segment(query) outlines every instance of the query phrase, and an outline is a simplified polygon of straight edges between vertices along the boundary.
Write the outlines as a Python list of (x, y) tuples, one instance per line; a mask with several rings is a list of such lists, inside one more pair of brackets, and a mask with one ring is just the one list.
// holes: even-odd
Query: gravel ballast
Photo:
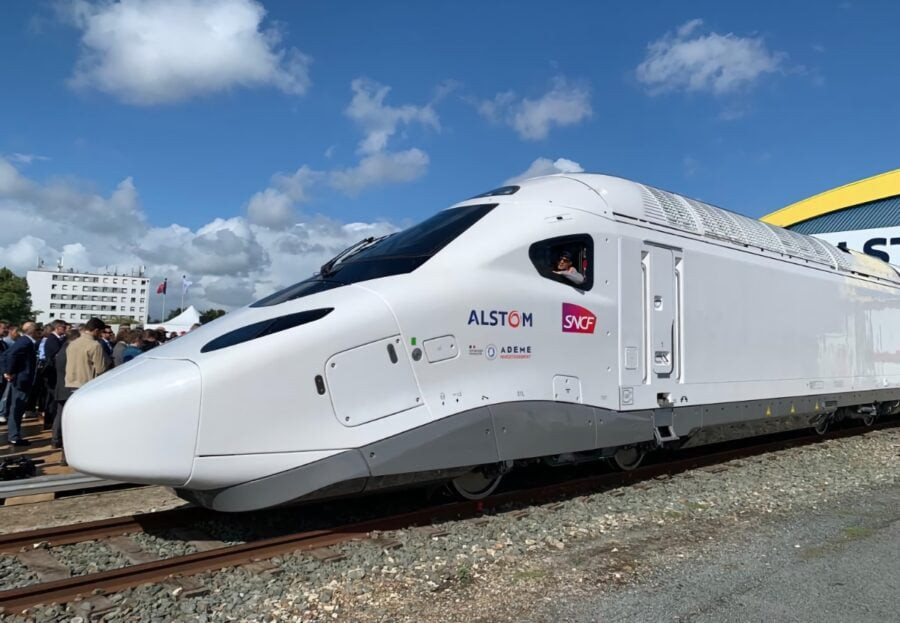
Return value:
[[(872, 501), (900, 498), (900, 430), (886, 429), (859, 436), (776, 452), (520, 511), (381, 534), (378, 539), (339, 545), (343, 559), (324, 563), (307, 554), (292, 554), (273, 560), (274, 571), (239, 568), (194, 577), (206, 592), (192, 597), (174, 584), (135, 588), (114, 596), (114, 606), (104, 620), (167, 621), (504, 621), (597, 620), (604, 611), (603, 620), (671, 620), (670, 613), (686, 612), (685, 607), (660, 602), (659, 614), (643, 618), (622, 596), (677, 593), (694, 578), (690, 604), (699, 601), (704, 594), (729, 595), (727, 581), (717, 588), (695, 581), (714, 564), (729, 570), (727, 552), (757, 551), (801, 537), (781, 526), (832, 526), (807, 535), (791, 555), (825, 555), (828, 551), (811, 549), (836, 542), (849, 549), (872, 538), (891, 539), (893, 533), (872, 526), (891, 525), (890, 512), (896, 505), (879, 508)], [(840, 525), (819, 518), (867, 507), (881, 522)], [(83, 615), (78, 603), (64, 607), (35, 609), (30, 620), (67, 620)], [(740, 568), (730, 570), (735, 583), (744, 577)], [(7, 615), (7, 620), (24, 621), (25, 617)], [(661, 580), (678, 577), (676, 586)]]

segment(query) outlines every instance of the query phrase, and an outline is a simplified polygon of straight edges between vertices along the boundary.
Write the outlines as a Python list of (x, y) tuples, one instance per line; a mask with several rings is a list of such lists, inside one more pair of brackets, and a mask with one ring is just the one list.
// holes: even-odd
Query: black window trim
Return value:
[(201, 348), (201, 354), (233, 346), (259, 338), (319, 320), (332, 312), (335, 308), (329, 307), (301, 311), (286, 315), (274, 317), (235, 329), (218, 336), (207, 343)]
[[(529, 247), (528, 255), (533, 267), (540, 276), (546, 279), (586, 292), (591, 290), (594, 283), (595, 263), (593, 237), (586, 233), (579, 233), (548, 238), (532, 243)], [(580, 244), (587, 248), (588, 268), (583, 284), (576, 284), (563, 276), (555, 274), (549, 266), (542, 267), (538, 265), (540, 258), (536, 256), (538, 249), (545, 247), (559, 246), (566, 244)]]

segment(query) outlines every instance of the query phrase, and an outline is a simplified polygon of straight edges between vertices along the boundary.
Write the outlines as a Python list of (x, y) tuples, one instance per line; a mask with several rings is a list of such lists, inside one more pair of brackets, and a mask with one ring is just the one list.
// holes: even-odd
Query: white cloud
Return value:
[(255, 194), (247, 204), (247, 212), (249, 220), (255, 224), (273, 228), (281, 228), (293, 224), (296, 219), (295, 206), (309, 200), (309, 193), (314, 184), (322, 177), (322, 173), (315, 171), (304, 165), (291, 175), (277, 174), (272, 178), (272, 184), (267, 188)]
[(418, 148), (413, 148), (398, 152), (377, 152), (363, 157), (357, 165), (348, 169), (332, 171), (330, 181), (333, 187), (351, 196), (356, 195), (365, 188), (388, 183), (399, 183), (412, 181), (424, 175), (429, 163), (429, 156)]
[[(423, 176), (428, 171), (429, 155), (417, 147), (391, 152), (389, 143), (401, 127), (416, 124), (440, 131), (439, 118), (431, 103), (420, 106), (409, 104), (394, 106), (384, 103), (391, 88), (366, 78), (357, 78), (350, 83), (353, 95), (345, 112), (362, 130), (364, 135), (357, 147), (358, 161), (353, 165), (317, 171), (305, 165), (292, 174), (276, 174), (268, 187), (252, 196), (246, 207), (248, 219), (254, 224), (274, 229), (282, 229), (296, 222), (296, 206), (309, 200), (311, 192), (318, 183), (325, 183), (348, 196), (355, 196), (367, 188), (385, 184), (410, 182)], [(457, 87), (455, 83), (445, 81), (436, 86), (434, 100), (438, 101)], [(332, 145), (325, 152), (325, 157), (331, 159), (337, 147)]]
[(685, 177), (692, 177), (696, 175), (701, 168), (701, 164), (699, 160), (691, 155), (689, 153), (683, 157), (682, 161), (683, 169)]
[(554, 161), (547, 158), (540, 157), (534, 160), (530, 166), (524, 171), (506, 180), (503, 185), (509, 185), (516, 184), (527, 179), (540, 176), (562, 173), (580, 173), (584, 171), (583, 167), (577, 162), (563, 158), (559, 158)]
[(283, 47), (278, 29), (261, 27), (266, 11), (256, 0), (133, 0), (103, 1), (73, 0), (69, 7), (69, 17), (81, 31), (81, 50), (70, 84), (77, 88), (93, 88), (110, 94), (130, 104), (151, 105), (175, 102), (236, 87), (270, 86), (289, 94), (304, 94), (309, 87), (310, 58), (294, 48)]
[(770, 51), (761, 37), (740, 37), (733, 34), (701, 33), (702, 19), (693, 19), (680, 26), (675, 33), (669, 33), (648, 45), (646, 57), (636, 69), (636, 78), (654, 94), (676, 91), (705, 92), (721, 95), (747, 88), (757, 81), (762, 75), (779, 71), (782, 67), (786, 55), (782, 52)]
[(48, 157), (35, 154), (21, 153), (16, 152), (7, 155), (8, 161), (18, 164), (28, 165), (38, 161), (47, 161), (51, 159)]
[(359, 144), (359, 153), (366, 155), (380, 152), (386, 149), (388, 141), (395, 133), (399, 125), (409, 125), (416, 122), (440, 131), (440, 125), (438, 116), (431, 105), (417, 106), (409, 104), (397, 107), (387, 105), (383, 102), (391, 88), (375, 81), (363, 78), (357, 78), (352, 81), (353, 98), (346, 110), (346, 115), (360, 125), (365, 132), (365, 136)]
[(243, 218), (217, 219), (195, 231), (174, 224), (166, 228), (151, 228), (139, 239), (135, 240), (133, 250), (145, 263), (156, 266), (170, 266), (177, 271), (198, 275), (226, 276), (230, 275), (244, 277), (268, 265), (269, 259), (266, 252), (257, 240), (254, 229)]
[[(366, 78), (356, 78), (351, 83), (353, 96), (345, 112), (365, 133), (356, 150), (361, 159), (355, 165), (330, 171), (328, 177), (331, 187), (353, 197), (366, 188), (383, 184), (410, 182), (424, 175), (427, 171), (429, 160), (427, 153), (415, 147), (400, 151), (389, 151), (389, 143), (401, 127), (416, 124), (438, 131), (441, 127), (439, 118), (431, 103), (420, 106), (411, 104), (394, 106), (384, 103), (391, 88)], [(456, 83), (446, 81), (439, 84), (435, 91), (434, 101), (438, 101), (457, 87)]]
[[(13, 221), (25, 221), (41, 216), (50, 219), (57, 229), (71, 226), (85, 227), (95, 231), (107, 233), (118, 232), (127, 233), (143, 226), (144, 220), (132, 178), (125, 178), (109, 197), (105, 198), (68, 181), (58, 180), (39, 185), (26, 178), (9, 162), (0, 157), (0, 205), (8, 201), (14, 202), (23, 208), (23, 213), (14, 217)], [(4, 227), (8, 229), (8, 224), (4, 222)]]
[[(288, 227), (275, 228), (258, 224), (241, 217), (217, 218), (195, 230), (176, 224), (165, 227), (150, 227), (140, 205), (137, 189), (129, 177), (107, 196), (85, 190), (83, 181), (69, 180), (40, 184), (22, 175), (12, 164), (0, 157), (0, 249), (0, 263), (21, 274), (35, 266), (39, 257), (49, 266), (61, 257), (66, 267), (94, 271), (115, 270), (125, 273), (144, 265), (154, 287), (167, 275), (170, 280), (169, 309), (175, 306), (173, 292), (180, 298), (179, 276), (187, 273), (194, 283), (188, 300), (199, 308), (240, 306), (309, 276), (326, 260), (363, 237), (396, 231), (396, 225), (386, 222), (344, 224), (325, 217), (307, 218)], [(301, 167), (294, 175), (274, 175), (272, 186), (300, 201), (306, 169)], [(151, 317), (159, 315), (161, 303), (154, 293), (150, 302)]]
[(552, 127), (573, 125), (591, 117), (593, 112), (590, 100), (590, 91), (586, 84), (572, 83), (563, 77), (556, 77), (549, 91), (536, 99), (523, 98), (519, 100), (513, 91), (499, 92), (493, 99), (477, 102), (477, 110), (490, 121), (507, 123), (516, 131), (520, 138), (527, 140), (538, 140), (546, 138)]

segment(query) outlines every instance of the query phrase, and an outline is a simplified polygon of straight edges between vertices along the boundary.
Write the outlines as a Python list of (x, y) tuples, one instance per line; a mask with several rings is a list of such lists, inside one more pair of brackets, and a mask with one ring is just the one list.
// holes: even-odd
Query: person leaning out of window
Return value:
[(584, 284), (585, 278), (574, 266), (572, 254), (568, 251), (563, 251), (559, 256), (556, 263), (554, 274), (562, 276), (574, 284), (579, 285)]

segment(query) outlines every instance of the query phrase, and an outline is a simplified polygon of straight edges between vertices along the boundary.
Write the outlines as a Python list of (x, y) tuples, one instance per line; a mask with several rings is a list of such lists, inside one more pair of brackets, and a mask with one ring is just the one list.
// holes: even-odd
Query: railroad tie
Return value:
[(343, 559), (347, 556), (338, 549), (330, 547), (322, 547), (308, 550), (304, 553), (312, 557), (320, 562), (335, 562)]
[(108, 598), (102, 595), (94, 595), (90, 597), (74, 603), (72, 605), (75, 610), (81, 613), (82, 617), (87, 620), (93, 622), (102, 620), (104, 615), (117, 608), (117, 604)]
[(226, 547), (226, 543), (221, 541), (209, 538), (206, 534), (198, 530), (190, 528), (177, 528), (172, 531), (172, 535), (181, 540), (185, 541), (199, 552), (205, 552)]
[(384, 551), (388, 551), (402, 547), (402, 543), (399, 541), (394, 539), (383, 537), (374, 537), (369, 540), (373, 545), (379, 548)]
[(284, 570), (270, 560), (254, 560), (241, 566), (241, 568), (255, 575), (261, 575), (272, 576), (281, 574)]
[(115, 551), (119, 552), (132, 564), (139, 564), (154, 561), (160, 558), (144, 550), (141, 547), (135, 540), (127, 536), (117, 536), (105, 540), (105, 544)]
[(430, 526), (425, 526), (417, 529), (425, 538), (437, 538), (441, 537), (448, 536), (450, 533), (448, 529), (442, 527)]
[(71, 573), (70, 569), (58, 560), (46, 549), (39, 548), (17, 554), (17, 559), (37, 575), (42, 582), (49, 582), (64, 579), (71, 577)]
[(170, 590), (170, 594), (176, 598), (185, 599), (202, 596), (209, 594), (210, 588), (204, 585), (195, 578), (187, 577), (176, 577), (165, 583)]

